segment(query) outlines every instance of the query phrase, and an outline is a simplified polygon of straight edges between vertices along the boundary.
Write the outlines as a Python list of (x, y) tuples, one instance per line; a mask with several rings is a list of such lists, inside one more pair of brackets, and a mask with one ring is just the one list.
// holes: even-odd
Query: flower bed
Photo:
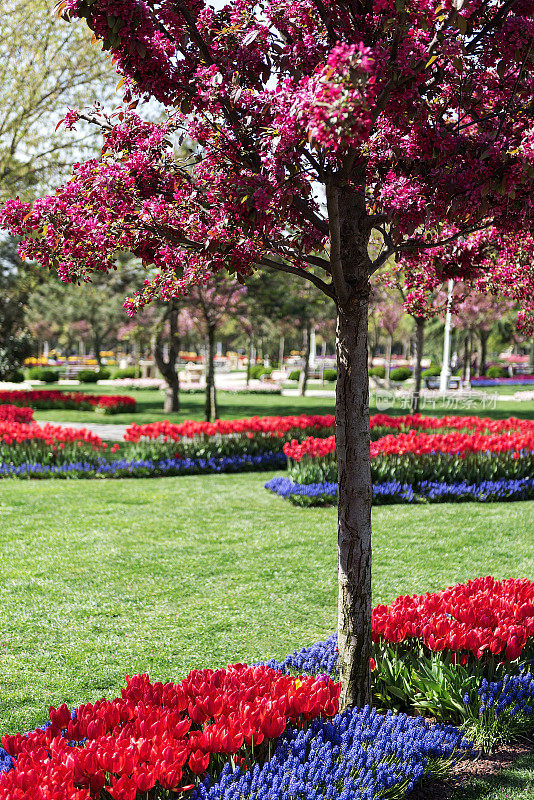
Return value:
[[(388, 433), (371, 442), (371, 469), (375, 503), (462, 500), (525, 499), (532, 496), (532, 478), (534, 474), (534, 425), (532, 421), (511, 419), (497, 422), (475, 418), (448, 418), (444, 419), (407, 417), (395, 419), (382, 416), (374, 428), (383, 432), (397, 423), (397, 434)], [(300, 441), (296, 440), (284, 444), (283, 449), (289, 460), (289, 479), (270, 481), (266, 487), (300, 505), (323, 505), (337, 501), (337, 469), (335, 436), (320, 438), (311, 436)], [(441, 431), (454, 424), (463, 426), (461, 430)], [(440, 432), (426, 432), (429, 427)]]
[(472, 378), (470, 382), (473, 387), (487, 387), (509, 385), (513, 386), (518, 385), (530, 385), (534, 384), (534, 375), (517, 375), (513, 377), (495, 378), (482, 377), (478, 378)]
[[(3, 736), (0, 752), (0, 800), (34, 800), (37, 796), (54, 800), (161, 800), (183, 795), (195, 800), (257, 800), (287, 797), (296, 800), (378, 800), (386, 797), (399, 800), (426, 776), (444, 774), (453, 763), (473, 749), (464, 732), (448, 724), (451, 718), (465, 726), (478, 745), (490, 747), (532, 727), (534, 708), (534, 678), (530, 664), (534, 631), (534, 584), (526, 579), (498, 581), (487, 576), (433, 594), (400, 597), (389, 606), (379, 605), (373, 610), (373, 658), (370, 664), (376, 709), (353, 709), (338, 714), (337, 653), (336, 636), (287, 656), (285, 660), (248, 667), (240, 663), (220, 670), (193, 670), (182, 682), (152, 683), (146, 674), (128, 678), (119, 698), (84, 704), (71, 712), (68, 707), (50, 708), (48, 723), (29, 734)], [(403, 708), (438, 718), (438, 724), (391, 710)]]
[[(96, 478), (104, 478), (168, 477), (186, 474), (224, 473), (273, 470), (282, 468), (285, 464), (285, 456), (279, 452), (265, 452), (254, 455), (241, 455), (210, 458), (173, 458), (154, 460), (150, 459), (106, 458), (102, 452), (97, 458), (82, 460), (79, 453), (73, 454), (79, 458), (56, 463), (44, 463), (32, 460), (16, 463), (0, 463), (0, 478)], [(114, 445), (107, 453), (113, 454), (118, 445)], [(102, 449), (108, 448), (106, 443), (102, 443)]]
[(333, 431), (335, 420), (333, 415), (313, 416), (301, 415), (281, 417), (257, 417), (229, 420), (217, 420), (211, 423), (189, 420), (176, 424), (165, 421), (141, 425), (133, 424), (126, 430), (125, 441), (133, 443), (132, 453), (138, 457), (162, 458), (167, 457), (218, 457), (247, 454), (254, 455), (264, 452), (282, 452), (283, 445), (293, 439), (300, 439), (319, 431), (328, 433)]
[[(401, 596), (389, 606), (379, 605), (373, 609), (372, 620), (373, 641), (372, 686), (375, 701), (380, 708), (422, 713), (468, 727), (472, 736), (480, 743), (496, 742), (506, 730), (533, 724), (528, 718), (534, 713), (534, 583), (526, 579), (497, 581), (489, 576), (453, 586), (441, 592), (417, 596)], [(336, 633), (326, 640), (291, 654), (283, 662), (271, 661), (267, 665), (287, 673), (328, 674), (336, 680), (338, 667), (337, 638)], [(494, 697), (489, 708), (487, 698)]]
[(8, 403), (17, 406), (28, 406), (34, 409), (61, 409), (92, 410), (105, 414), (129, 413), (137, 411), (135, 398), (124, 395), (96, 395), (79, 392), (66, 392), (58, 390), (18, 390), (14, 391), (0, 391), (0, 403)]
[[(517, 480), (510, 480), (482, 481), (471, 484), (466, 482), (450, 483), (427, 481), (418, 482), (413, 485), (401, 483), (395, 480), (373, 484), (373, 505), (380, 505), (404, 503), (415, 504), (430, 502), (459, 502), (463, 501), (482, 502), (498, 502), (528, 500), (534, 499), (534, 478), (524, 478)], [(266, 488), (297, 505), (305, 507), (312, 506), (331, 505), (337, 503), (338, 493), (338, 482), (323, 482), (307, 484), (297, 483), (286, 477), (275, 477), (264, 484)]]
[[(49, 424), (23, 423), (0, 420), (0, 471), (17, 467), (23, 464), (38, 464), (45, 466), (64, 464), (83, 458), (95, 463), (109, 447), (100, 438), (86, 429), (73, 429)], [(113, 446), (110, 452), (115, 452), (117, 446)]]
[(33, 420), (33, 409), (22, 406), (10, 405), (0, 405), (0, 421), (3, 421), (19, 423), (31, 423)]

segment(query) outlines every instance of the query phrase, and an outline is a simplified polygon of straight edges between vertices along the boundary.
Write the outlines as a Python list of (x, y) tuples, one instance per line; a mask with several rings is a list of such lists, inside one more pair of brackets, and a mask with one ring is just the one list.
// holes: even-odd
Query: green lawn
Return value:
[[(102, 394), (127, 394), (136, 398), (139, 411), (134, 414), (102, 415), (91, 411), (57, 410), (35, 411), (35, 419), (68, 422), (94, 422), (116, 424), (144, 423), (167, 419), (178, 422), (188, 419), (203, 419), (204, 393), (181, 394), (181, 412), (174, 414), (163, 413), (163, 392), (155, 390), (113, 390), (108, 387), (87, 384), (82, 387), (73, 387), (74, 390)], [(218, 392), (220, 418), (228, 419), (258, 415), (288, 415), (305, 413), (316, 414), (334, 413), (334, 398), (314, 397), (287, 397), (279, 395), (241, 394)], [(490, 408), (482, 409), (479, 402), (471, 407), (437, 403), (435, 408), (425, 407), (421, 413), (441, 416), (447, 414), (469, 415), (474, 414), (500, 419), (515, 416), (534, 419), (534, 402), (521, 402), (503, 399), (499, 400), (495, 409)], [(398, 405), (384, 410), (391, 415), (408, 413)], [(371, 413), (378, 412), (371, 395)]]
[[(299, 509), (263, 490), (263, 482), (272, 475), (259, 473), (169, 478), (155, 480), (3, 482), (0, 503), (0, 597), (2, 612), (2, 649), (0, 653), (0, 732), (25, 730), (44, 720), (48, 706), (65, 701), (72, 705), (117, 693), (127, 673), (148, 671), (155, 679), (178, 678), (192, 668), (276, 657), (325, 637), (336, 627), (336, 556), (335, 509)], [(534, 502), (502, 504), (457, 504), (381, 507), (374, 509), (374, 600), (388, 602), (402, 593), (431, 591), (479, 575), (532, 576), (534, 569)]]

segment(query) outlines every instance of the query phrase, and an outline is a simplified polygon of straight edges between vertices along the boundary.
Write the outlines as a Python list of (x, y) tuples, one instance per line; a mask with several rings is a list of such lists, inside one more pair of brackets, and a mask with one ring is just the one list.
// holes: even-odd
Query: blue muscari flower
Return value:
[[(458, 501), (477, 501), (481, 502), (515, 500), (525, 500), (534, 498), (534, 478), (487, 481), (471, 484), (464, 482), (451, 483), (428, 481), (421, 481), (413, 485), (394, 480), (374, 483), (373, 488), (373, 500), (374, 504)], [(334, 502), (338, 494), (338, 485), (334, 482), (326, 482), (303, 484), (295, 482), (286, 477), (275, 477), (265, 483), (265, 488), (287, 499), (298, 496), (308, 497), (313, 505), (314, 499), (318, 502)]]

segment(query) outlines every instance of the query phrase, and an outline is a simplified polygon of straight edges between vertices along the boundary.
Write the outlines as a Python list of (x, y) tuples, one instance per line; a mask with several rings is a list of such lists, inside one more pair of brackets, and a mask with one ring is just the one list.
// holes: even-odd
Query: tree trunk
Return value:
[(393, 338), (391, 334), (388, 334), (386, 349), (386, 364), (385, 371), (386, 385), (389, 389), (391, 386), (391, 380), (390, 376), (391, 368), (392, 344)]
[(279, 344), (279, 360), (278, 358), (279, 363), (278, 367), (281, 372), (283, 370), (284, 352), (285, 342), (285, 338), (282, 334), (280, 337)]
[(471, 379), (471, 371), (472, 349), (472, 332), (470, 328), (467, 333), (466, 356), (466, 377), (465, 379), (468, 385)]
[(95, 333), (93, 337), (93, 342), (95, 353), (95, 358), (97, 362), (99, 371), (102, 365), (101, 358), (101, 343), (99, 335)]
[(304, 363), (299, 375), (298, 394), (300, 396), (305, 396), (305, 395), (309, 373), (310, 353), (311, 343), (311, 336), (312, 326), (310, 321), (307, 321), (305, 328), (305, 346)]
[(338, 626), (339, 666), (342, 689), (340, 709), (355, 706), (360, 707), (371, 703), (370, 675), (371, 641), (371, 512), (372, 493), (370, 463), (369, 394), (367, 363), (367, 300), (360, 299), (357, 306), (338, 309), (337, 338), (336, 436), (339, 486), (338, 519), (339, 591)]
[(254, 339), (253, 332), (252, 330), (249, 337), (248, 348), (247, 370), (246, 375), (246, 385), (248, 389), (249, 384), (252, 365), (253, 349), (254, 348), (253, 343)]
[(212, 421), (218, 417), (218, 413), (216, 397), (214, 361), (215, 355), (215, 325), (208, 325), (208, 348), (207, 359), (206, 382), (205, 415), (206, 421)]
[(478, 370), (478, 376), (484, 376), (486, 372), (487, 352), (487, 343), (490, 333), (490, 331), (479, 330), (480, 350), (480, 356)]
[(534, 369), (534, 338), (532, 338), (530, 347), (530, 351), (529, 366)]
[(422, 317), (415, 317), (416, 329), (416, 344), (415, 357), (414, 380), (414, 384), (411, 402), (411, 414), (419, 413), (422, 369), (421, 361), (423, 357), (424, 337), (425, 319)]
[(166, 354), (163, 339), (163, 329), (158, 330), (155, 338), (153, 350), (156, 364), (166, 383), (164, 406), (164, 413), (171, 413), (179, 411), (180, 406), (179, 397), (179, 376), (175, 366), (180, 347), (180, 342), (177, 331), (178, 324), (179, 306), (175, 301), (170, 301), (164, 320), (169, 319), (169, 335), (168, 350)]

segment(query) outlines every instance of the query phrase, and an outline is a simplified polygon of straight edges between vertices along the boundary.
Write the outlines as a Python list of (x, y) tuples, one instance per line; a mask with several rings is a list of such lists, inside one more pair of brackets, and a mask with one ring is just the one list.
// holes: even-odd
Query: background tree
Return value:
[[(1, 223), (24, 238), (22, 251), (69, 279), (113, 267), (117, 252), (128, 249), (156, 270), (128, 306), (133, 311), (158, 295), (177, 296), (224, 267), (244, 281), (254, 268), (279, 270), (312, 282), (337, 303), (337, 361), (336, 430), (339, 488), (338, 515), (339, 587), (338, 640), (342, 707), (370, 703), (371, 605), (371, 489), (367, 359), (368, 302), (371, 276), (390, 258), (405, 258), (407, 270), (419, 269), (420, 255), (433, 250), (449, 253), (442, 276), (428, 270), (428, 285), (440, 283), (448, 276), (467, 278), (486, 265), (484, 250), (473, 245), (477, 231), (488, 231), (488, 240), (526, 275), (532, 275), (532, 260), (511, 261), (522, 239), (524, 251), (531, 249), (534, 56), (531, 0), (466, 0), (461, 4), (395, 0), (266, 0), (232, 0), (218, 11), (201, 0), (191, 2), (124, 0), (61, 0), (59, 10), (66, 18), (83, 17), (124, 73), (127, 105), (134, 95), (156, 98), (168, 114), (163, 124), (150, 124), (126, 107), (122, 119), (103, 114), (82, 114), (101, 126), (105, 139), (104, 154), (75, 168), (72, 178), (52, 196), (30, 205), (19, 200), (7, 202)], [(172, 139), (180, 131), (200, 146), (192, 159), (176, 160)], [(383, 238), (383, 251), (373, 259), (368, 246), (376, 232)], [(511, 276), (504, 268), (491, 271), (493, 284)], [(71, 113), (65, 123), (70, 126), (81, 116)]]

